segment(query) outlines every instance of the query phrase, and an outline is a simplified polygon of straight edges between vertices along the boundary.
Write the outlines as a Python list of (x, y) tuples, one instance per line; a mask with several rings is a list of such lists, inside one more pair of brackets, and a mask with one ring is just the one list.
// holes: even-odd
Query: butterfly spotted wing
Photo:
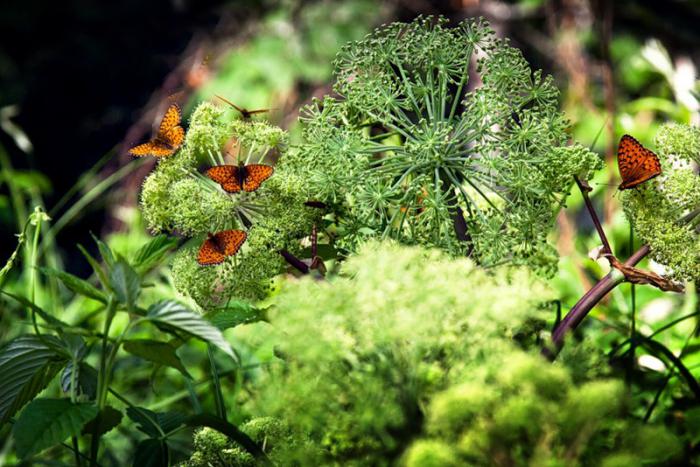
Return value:
[(274, 170), (272, 166), (261, 164), (256, 164), (242, 165), (237, 166), (231, 165), (224, 165), (212, 167), (206, 171), (206, 175), (215, 182), (219, 183), (224, 190), (230, 193), (237, 193), (241, 191), (250, 192), (256, 191), (261, 185), (266, 180), (273, 174)]
[(185, 135), (184, 129), (180, 126), (181, 120), (181, 108), (176, 104), (171, 104), (166, 111), (157, 132), (156, 136), (146, 143), (134, 147), (129, 150), (129, 154), (139, 157), (147, 156), (164, 157), (172, 155), (183, 142)]
[(210, 234), (199, 249), (197, 260), (200, 265), (212, 265), (222, 263), (227, 257), (235, 255), (246, 240), (247, 236), (246, 232), (241, 230), (225, 230), (214, 234)]
[(622, 181), (619, 188), (621, 190), (633, 188), (661, 174), (661, 166), (658, 158), (656, 154), (650, 150), (643, 147), (636, 139), (629, 135), (624, 135), (620, 141), (617, 154), (618, 160), (618, 166)]

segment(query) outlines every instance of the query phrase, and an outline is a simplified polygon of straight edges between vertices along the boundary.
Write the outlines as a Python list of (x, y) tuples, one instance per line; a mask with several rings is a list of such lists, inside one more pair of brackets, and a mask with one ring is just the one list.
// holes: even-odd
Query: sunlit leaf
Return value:
[(140, 278), (134, 269), (124, 260), (118, 260), (113, 266), (109, 278), (111, 287), (119, 301), (131, 309), (134, 305), (139, 296), (141, 291), (140, 284)]
[(178, 244), (177, 239), (160, 234), (151, 240), (137, 251), (132, 263), (133, 267), (138, 271), (144, 272), (152, 267), (164, 258), (168, 251), (174, 248)]
[(204, 319), (198, 314), (188, 309), (182, 304), (172, 301), (162, 301), (151, 306), (148, 311), (146, 318), (165, 329), (171, 329), (179, 332), (188, 334), (208, 342), (219, 348), (233, 358), (236, 358), (230, 345), (224, 338), (220, 330)]
[(221, 330), (232, 328), (242, 324), (248, 324), (260, 321), (265, 321), (266, 319), (264, 311), (244, 302), (235, 302), (230, 304), (225, 308), (219, 309), (205, 316), (215, 326)]

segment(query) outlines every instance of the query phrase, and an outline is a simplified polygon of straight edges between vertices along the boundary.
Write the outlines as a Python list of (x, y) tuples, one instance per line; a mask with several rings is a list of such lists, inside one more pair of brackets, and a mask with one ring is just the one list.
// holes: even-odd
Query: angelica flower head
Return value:
[(700, 163), (700, 129), (686, 125), (674, 124), (666, 124), (658, 132), (654, 150), (659, 158), (662, 169), (661, 175), (632, 189), (623, 191), (622, 200), (626, 215), (643, 241), (650, 245), (650, 257), (667, 267), (667, 273), (671, 278), (679, 280), (700, 280), (700, 233), (698, 228), (700, 224), (700, 180), (692, 165)]
[[(268, 291), (271, 278), (284, 270), (284, 263), (277, 250), (299, 251), (299, 240), (308, 234), (319, 212), (304, 205), (309, 196), (303, 180), (287, 168), (283, 161), (287, 148), (287, 132), (263, 122), (227, 119), (225, 110), (206, 102), (199, 105), (193, 114), (183, 147), (173, 156), (160, 160), (157, 167), (145, 180), (141, 196), (141, 206), (149, 229), (155, 232), (173, 232), (194, 239), (177, 253), (173, 263), (173, 279), (178, 290), (192, 297), (204, 308), (213, 307), (234, 296), (251, 299), (261, 299)], [(275, 166), (274, 174), (253, 192), (227, 193), (220, 185), (201, 174), (206, 167), (227, 164), (271, 163), (272, 158), (279, 158), (281, 162)], [(243, 229), (247, 231), (247, 240), (239, 252), (216, 266), (201, 266), (197, 261), (197, 251), (207, 234), (226, 229)], [(221, 148), (228, 148), (224, 155)]]
[[(346, 45), (335, 60), (335, 90), (340, 98), (326, 97), (305, 110), (304, 142), (289, 163), (307, 175), (312, 191), (335, 210), (339, 245), (352, 251), (367, 237), (393, 238), (403, 242), (440, 247), (457, 256), (469, 252), (481, 263), (490, 264), (506, 260), (551, 269), (557, 257), (545, 240), (575, 176), (587, 178), (601, 165), (597, 156), (579, 145), (567, 146), (567, 122), (558, 109), (558, 92), (550, 77), (532, 71), (520, 52), (496, 37), (486, 21), (471, 18), (450, 29), (443, 18), (420, 18), (408, 24), (396, 23), (382, 27), (361, 41)], [(458, 233), (454, 219), (464, 216), (467, 232)]]

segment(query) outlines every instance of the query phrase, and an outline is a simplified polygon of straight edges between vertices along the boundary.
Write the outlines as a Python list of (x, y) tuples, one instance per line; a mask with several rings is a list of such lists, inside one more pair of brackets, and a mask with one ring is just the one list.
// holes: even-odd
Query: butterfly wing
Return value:
[(170, 146), (156, 139), (132, 148), (127, 152), (131, 155), (138, 157), (150, 156), (161, 157), (166, 157), (174, 153), (174, 149)]
[(185, 134), (184, 129), (180, 126), (181, 120), (181, 108), (176, 104), (171, 104), (166, 111), (159, 127), (156, 139), (158, 139), (169, 145), (174, 149), (178, 148), (183, 143)]
[(175, 151), (184, 141), (185, 131), (180, 125), (181, 117), (181, 112), (180, 107), (176, 104), (171, 104), (168, 108), (162, 120), (155, 138), (148, 142), (129, 149), (129, 154), (139, 157), (147, 156), (164, 157), (172, 155)]
[(213, 238), (207, 238), (204, 242), (200, 248), (198, 253), (197, 260), (200, 265), (212, 265), (222, 263), (226, 257), (218, 248)]
[(661, 166), (658, 158), (656, 154), (650, 150), (643, 147), (636, 139), (629, 135), (624, 135), (620, 141), (618, 149), (618, 166), (622, 180), (619, 189), (621, 190), (633, 188), (661, 174)]
[(242, 187), (240, 186), (238, 174), (238, 167), (231, 165), (222, 165), (208, 168), (206, 174), (210, 179), (220, 184), (225, 191), (231, 193), (237, 193), (241, 191)]
[(243, 190), (247, 192), (252, 192), (258, 189), (264, 181), (268, 179), (273, 174), (274, 170), (272, 166), (261, 164), (251, 164), (245, 166), (246, 175), (243, 184)]
[(215, 236), (218, 242), (223, 248), (223, 254), (226, 256), (231, 256), (237, 253), (247, 238), (246, 232), (242, 230), (226, 230), (218, 233)]

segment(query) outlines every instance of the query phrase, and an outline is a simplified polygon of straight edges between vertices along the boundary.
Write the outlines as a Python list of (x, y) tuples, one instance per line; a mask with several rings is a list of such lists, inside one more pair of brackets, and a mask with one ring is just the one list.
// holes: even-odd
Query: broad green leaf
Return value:
[(82, 434), (87, 435), (87, 434), (100, 436), (108, 432), (120, 424), (124, 414), (110, 406), (105, 406), (94, 418), (85, 424), (82, 430)]
[(158, 439), (149, 439), (142, 441), (137, 445), (132, 465), (135, 467), (167, 467), (169, 464), (169, 450), (166, 442)]
[(169, 250), (173, 249), (178, 243), (177, 239), (162, 234), (155, 237), (137, 251), (132, 262), (133, 267), (138, 271), (144, 272), (162, 260)]
[[(84, 362), (81, 362), (77, 367), (77, 371), (75, 376), (77, 384), (77, 395), (86, 395), (90, 400), (94, 400), (96, 396), (98, 374), (96, 369)], [(62, 390), (66, 393), (70, 393), (71, 387), (73, 368), (73, 362), (69, 361), (62, 373), (60, 381)]]
[(222, 309), (209, 313), (206, 317), (212, 324), (222, 331), (243, 324), (247, 324), (266, 320), (264, 311), (243, 302), (235, 302)]
[(98, 262), (81, 244), (76, 245), (91, 266), (94, 272), (97, 276), (101, 283), (103, 287), (108, 288), (109, 284), (107, 277), (103, 269)]
[(176, 352), (176, 348), (168, 343), (149, 339), (126, 340), (123, 345), (124, 350), (132, 354), (157, 364), (171, 367), (177, 369), (185, 376), (191, 379), (192, 378), (185, 368)]
[(236, 360), (236, 357), (228, 342), (224, 338), (220, 330), (204, 319), (198, 314), (188, 309), (182, 304), (172, 301), (163, 301), (155, 304), (150, 307), (145, 318), (155, 323), (161, 327), (172, 329), (197, 337), (214, 345)]
[(78, 277), (66, 272), (50, 268), (41, 267), (40, 270), (43, 274), (54, 277), (60, 280), (67, 288), (76, 293), (98, 301), (103, 303), (107, 303), (107, 298), (105, 294), (90, 283)]
[(15, 441), (17, 454), (21, 458), (25, 458), (57, 444), (69, 437), (80, 433), (84, 424), (95, 417), (98, 411), (97, 407), (89, 403), (73, 403), (68, 399), (34, 399), (23, 411), (12, 428)]
[(116, 297), (121, 303), (126, 304), (129, 309), (133, 308), (135, 303), (139, 296), (141, 291), (140, 284), (140, 278), (134, 269), (124, 260), (118, 260), (113, 266), (109, 278), (111, 287), (115, 293)]
[(13, 415), (25, 404), (36, 396), (53, 378), (67, 360), (67, 355), (59, 354), (60, 342), (54, 337), (45, 335), (40, 338), (36, 336), (26, 336), (20, 337), (10, 342), (0, 350), (0, 425), (4, 424)]

